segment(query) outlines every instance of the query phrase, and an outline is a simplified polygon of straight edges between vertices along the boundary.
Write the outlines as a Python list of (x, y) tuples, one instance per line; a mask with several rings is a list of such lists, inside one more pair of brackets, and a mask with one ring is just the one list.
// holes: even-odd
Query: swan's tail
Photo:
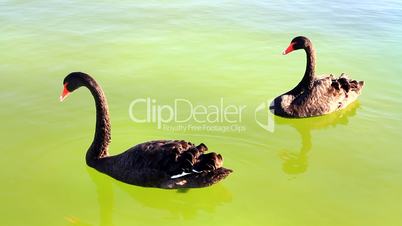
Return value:
[(347, 95), (349, 92), (353, 92), (359, 95), (360, 94), (362, 89), (364, 86), (364, 81), (360, 81), (349, 79), (346, 74), (342, 73), (340, 77), (336, 79), (335, 77), (334, 79), (333, 77), (331, 86), (338, 90), (342, 89)]
[(219, 168), (214, 170), (188, 173), (182, 176), (176, 178), (172, 178), (163, 185), (164, 188), (200, 188), (210, 186), (216, 183), (217, 183), (225, 178), (231, 173), (234, 172), (230, 169), (224, 168), (225, 167), (221, 167)]
[(361, 93), (362, 90), (364, 86), (364, 81), (360, 81), (349, 79), (343, 72), (339, 78), (334, 78), (332, 75), (332, 81), (331, 86), (335, 89), (337, 94), (339, 94), (339, 98), (337, 104), (337, 110), (346, 108), (347, 106), (356, 100)]
[[(223, 166), (223, 158), (220, 154), (214, 153), (216, 152), (204, 153), (208, 150), (207, 146), (202, 143), (199, 145), (182, 152), (177, 158), (177, 161), (180, 167), (180, 173), (199, 173), (199, 172), (215, 170)], [(175, 174), (172, 178), (178, 177)]]
[(177, 172), (171, 176), (170, 186), (168, 187), (177, 188), (184, 187), (188, 188), (203, 187), (209, 186), (218, 182), (228, 176), (233, 170), (223, 168), (223, 157), (215, 152), (205, 153), (208, 149), (206, 145), (201, 144), (184, 152), (177, 159), (181, 167), (181, 172)]

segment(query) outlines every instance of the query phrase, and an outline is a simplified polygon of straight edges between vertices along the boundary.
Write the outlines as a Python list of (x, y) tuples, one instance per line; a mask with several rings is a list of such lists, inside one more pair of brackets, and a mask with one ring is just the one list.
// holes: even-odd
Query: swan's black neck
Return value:
[(99, 159), (105, 157), (109, 155), (108, 151), (108, 147), (111, 139), (111, 129), (108, 106), (106, 99), (101, 87), (97, 84), (95, 80), (88, 76), (88, 78), (85, 78), (84, 84), (91, 92), (95, 100), (96, 110), (96, 128), (93, 142), (89, 148), (86, 155), (86, 161), (89, 166), (94, 166)]
[(305, 73), (302, 79), (296, 87), (292, 90), (289, 92), (294, 94), (299, 93), (303, 91), (307, 91), (311, 89), (313, 85), (315, 72), (315, 51), (311, 43), (312, 42), (309, 42), (304, 49), (305, 50), (307, 59), (306, 64), (306, 68)]

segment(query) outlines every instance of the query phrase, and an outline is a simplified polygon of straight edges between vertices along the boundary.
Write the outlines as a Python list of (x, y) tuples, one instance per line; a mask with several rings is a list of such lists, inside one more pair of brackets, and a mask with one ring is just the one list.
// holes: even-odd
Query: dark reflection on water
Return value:
[[(114, 194), (114, 190), (116, 187), (130, 196), (134, 202), (139, 203), (142, 207), (156, 209), (165, 210), (170, 213), (169, 219), (174, 218), (192, 219), (196, 217), (199, 212), (204, 211), (213, 214), (218, 206), (223, 205), (232, 201), (232, 194), (221, 184), (217, 184), (209, 188), (197, 189), (188, 189), (166, 190), (151, 188), (144, 188), (123, 183), (110, 178), (89, 167), (86, 167), (87, 172), (94, 183), (96, 187), (97, 198), (99, 206), (100, 226), (113, 226), (113, 210), (117, 204), (115, 203)], [(73, 218), (67, 218), (68, 222), (75, 225), (95, 225), (92, 223), (82, 222), (81, 220)], [(137, 210), (133, 209), (133, 211), (139, 211), (137, 208)]]
[(116, 185), (144, 207), (165, 210), (171, 213), (171, 217), (179, 219), (181, 218), (188, 219), (195, 218), (199, 212), (204, 211), (213, 214), (218, 206), (232, 201), (232, 195), (228, 189), (220, 183), (217, 184), (209, 188), (195, 189), (182, 189), (170, 191), (159, 189), (154, 189), (137, 187), (116, 181)]
[(275, 117), (275, 124), (280, 126), (281, 125), (289, 125), (296, 129), (296, 131), (300, 134), (301, 140), (301, 147), (298, 153), (289, 151), (285, 149), (280, 150), (280, 158), (283, 160), (282, 169), (285, 173), (292, 175), (300, 174), (306, 172), (308, 168), (308, 155), (312, 147), (312, 140), (311, 131), (314, 130), (321, 129), (329, 127), (334, 127), (338, 125), (347, 125), (350, 117), (353, 117), (356, 113), (360, 105), (361, 104), (357, 101), (346, 108), (342, 110), (328, 115), (303, 119), (288, 119), (279, 117)]

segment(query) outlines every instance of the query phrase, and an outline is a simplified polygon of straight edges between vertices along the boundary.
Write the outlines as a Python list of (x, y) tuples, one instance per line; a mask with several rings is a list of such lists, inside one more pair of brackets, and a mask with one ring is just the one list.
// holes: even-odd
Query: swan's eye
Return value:
[(65, 83), (62, 91), (60, 96), (60, 100), (61, 102), (70, 94), (70, 90), (69, 92), (67, 88), (68, 83)]

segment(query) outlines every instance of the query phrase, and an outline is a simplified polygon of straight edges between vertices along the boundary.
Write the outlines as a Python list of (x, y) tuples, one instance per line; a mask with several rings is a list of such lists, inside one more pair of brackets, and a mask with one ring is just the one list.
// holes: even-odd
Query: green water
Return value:
[[(314, 225), (389, 226), (402, 225), (402, 161), (400, 145), (402, 121), (402, 80), (401, 75), (402, 5), (399, 1), (346, 1), (300, 1), (290, 4), (280, 1), (128, 1), (93, 3), (77, 1), (0, 1), (0, 145), (2, 154), (0, 160), (0, 225), (241, 225), (308, 226)], [(230, 177), (213, 187), (181, 191), (135, 187), (118, 182), (86, 166), (84, 156), (93, 136), (95, 118), (94, 101), (86, 89), (77, 90), (63, 104), (58, 101), (64, 76), (71, 71), (84, 71), (94, 76), (103, 87), (109, 102), (112, 124), (111, 154), (117, 154), (140, 142), (157, 139), (183, 139), (198, 143), (202, 142), (225, 157), (225, 165), (235, 171)], [(358, 102), (344, 111), (318, 118), (292, 120), (268, 117), (266, 109), (254, 114), (257, 107), (294, 86), (302, 77), (306, 56), (300, 51), (282, 57), (281, 52), (294, 36), (302, 34), (311, 38), (317, 50), (318, 74), (346, 72), (356, 79), (365, 80), (366, 86)], [(195, 105), (219, 105), (221, 98), (227, 105), (247, 105), (238, 124), (242, 131), (186, 130), (170, 131), (159, 128), (156, 123), (133, 123), (128, 113), (130, 103), (138, 98), (149, 98), (161, 105), (171, 105), (176, 98), (186, 99)], [(228, 122), (215, 122), (207, 126), (228, 126)], [(257, 121), (266, 126), (267, 117), (271, 132), (262, 128)], [(183, 108), (178, 114), (183, 116), (189, 111)], [(145, 109), (135, 111), (140, 116), (145, 114)], [(184, 125), (201, 125), (191, 120)], [(171, 121), (170, 126), (180, 125)]]

